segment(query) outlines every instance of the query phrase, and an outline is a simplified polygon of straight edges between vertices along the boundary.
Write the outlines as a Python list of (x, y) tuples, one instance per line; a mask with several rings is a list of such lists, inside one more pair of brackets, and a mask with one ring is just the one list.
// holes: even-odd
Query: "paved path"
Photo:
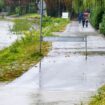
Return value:
[(12, 43), (16, 41), (17, 37), (17, 35), (14, 35), (11, 33), (9, 28), (13, 25), (13, 23), (8, 21), (0, 21), (0, 50), (1, 50), (6, 47), (10, 46)]
[[(71, 36), (88, 35), (88, 50), (90, 53), (86, 62), (85, 57), (83, 53), (84, 51), (84, 43), (78, 42), (79, 43), (71, 42), (56, 42), (52, 43), (52, 47), (50, 52), (49, 52), (48, 56), (44, 57), (44, 58), (41, 63), (37, 64), (36, 66), (32, 68), (22, 76), (11, 83), (7, 85), (3, 88), (0, 88), (0, 105), (7, 105), (8, 103), (11, 105), (79, 105), (83, 101), (88, 101), (89, 97), (94, 94), (94, 93), (99, 87), (105, 83), (105, 39), (100, 35), (89, 25), (89, 28), (83, 28), (76, 22), (72, 22), (72, 23), (68, 25), (65, 31), (61, 33), (56, 33), (58, 36), (58, 34), (62, 36)], [(41, 83), (42, 89), (38, 91), (39, 83), (39, 70), (41, 66)]]

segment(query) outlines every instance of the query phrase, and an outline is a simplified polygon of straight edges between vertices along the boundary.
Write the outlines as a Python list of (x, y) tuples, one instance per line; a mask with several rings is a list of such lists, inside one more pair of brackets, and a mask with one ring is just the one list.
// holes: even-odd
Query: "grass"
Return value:
[(5, 50), (0, 51), (0, 81), (10, 81), (18, 77), (26, 71), (31, 67), (37, 63), (46, 55), (47, 55), (47, 54), (49, 50), (49, 48), (51, 45), (50, 43), (44, 42), (42, 44), (42, 52), (40, 55), (39, 50), (39, 44), (40, 44), (38, 40), (39, 38), (39, 32), (34, 32), (34, 35), (29, 32), (28, 32), (25, 37), (22, 37), (21, 40), (18, 40), (9, 47), (4, 49)]
[[(25, 25), (29, 22), (29, 20), (27, 20), (28, 22), (22, 23), (20, 27), (18, 26), (23, 20), (19, 20), (19, 22), (18, 19), (13, 22), (15, 22), (13, 28), (11, 28), (15, 30), (12, 31), (17, 32), (24, 31), (24, 37), (21, 38), (21, 40), (18, 40), (9, 47), (4, 49), (5, 50), (0, 51), (0, 81), (10, 81), (18, 77), (28, 70), (31, 67), (37, 63), (47, 54), (49, 50), (50, 45), (51, 47), (51, 43), (43, 42), (42, 45), (42, 52), (40, 55), (39, 50), (39, 30), (35, 31), (33, 28), (30, 33), (29, 28), (29, 26), (26, 30), (26, 28), (19, 28), (24, 26)], [(45, 17), (44, 23), (47, 23), (43, 25), (43, 35), (46, 36), (52, 35), (52, 32), (61, 31), (63, 30), (66, 25), (67, 25), (69, 21), (67, 20), (57, 18)], [(26, 21), (25, 19), (24, 21)], [(45, 21), (46, 20), (48, 21)], [(14, 28), (15, 26), (15, 29)]]
[(105, 85), (100, 88), (98, 90), (97, 94), (94, 96), (93, 96), (88, 105), (105, 105)]
[(15, 23), (11, 29), (11, 32), (18, 34), (20, 34), (28, 30), (30, 30), (30, 26), (31, 28), (33, 24), (38, 24), (36, 23), (32, 20), (29, 21), (28, 19), (16, 19), (12, 21)]
[(20, 17), (27, 18), (33, 18), (40, 19), (40, 15), (38, 14), (33, 13), (35, 14), (31, 13), (28, 13), (30, 14), (26, 14)]
[(2, 17), (4, 16), (0, 16), (0, 20), (14, 21), (19, 20), (25, 20), (23, 19), (30, 20), (34, 20), (35, 23), (39, 23), (40, 15), (35, 13), (30, 13), (28, 14), (17, 16), (17, 14), (15, 14), (7, 16)]
[[(52, 34), (52, 32), (61, 32), (65, 30), (65, 26), (69, 23), (69, 20), (65, 19), (57, 18), (46, 17), (48, 18), (44, 18), (43, 21), (43, 28), (44, 26), (43, 31), (43, 35), (46, 36), (51, 36)], [(53, 24), (52, 25), (52, 23), (53, 23)]]
[(16, 19), (20, 18), (24, 19), (22, 18), (27, 19), (27, 18), (30, 19), (28, 18), (40, 19), (40, 15), (35, 13), (29, 13), (27, 14), (22, 15), (18, 16), (16, 15), (18, 14), (10, 15), (8, 16), (16, 18), (18, 18)]
[(14, 78), (18, 77), (26, 71), (33, 65), (40, 61), (41, 58), (47, 54), (48, 50), (49, 44), (44, 42), (42, 45), (42, 54), (39, 53), (39, 43), (34, 41), (34, 40), (28, 43), (26, 40), (26, 39), (23, 41), (18, 41), (13, 44), (13, 45), (8, 48), (7, 48), (0, 52), (0, 81), (6, 81), (16, 79)]

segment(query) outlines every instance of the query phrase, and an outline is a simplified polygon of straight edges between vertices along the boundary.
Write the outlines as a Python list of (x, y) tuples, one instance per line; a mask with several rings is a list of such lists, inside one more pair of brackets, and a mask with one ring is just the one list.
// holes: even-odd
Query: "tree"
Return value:
[(0, 12), (1, 10), (4, 6), (4, 0), (0, 0)]
[(61, 12), (64, 11), (70, 11), (72, 7), (72, 1), (74, 0), (45, 0), (47, 7), (47, 11), (48, 15), (53, 16), (58, 16), (60, 14), (61, 16)]
[(35, 1), (37, 0), (5, 0), (5, 4), (11, 8), (11, 12), (13, 12), (13, 13), (18, 10), (20, 10), (20, 14), (22, 14), (26, 13), (31, 12), (32, 8), (35, 9), (33, 11), (37, 10), (35, 8)]

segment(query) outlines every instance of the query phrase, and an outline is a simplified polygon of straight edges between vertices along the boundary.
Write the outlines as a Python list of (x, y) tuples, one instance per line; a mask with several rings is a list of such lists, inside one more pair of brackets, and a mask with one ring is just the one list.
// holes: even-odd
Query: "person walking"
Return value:
[(84, 20), (86, 21), (86, 27), (88, 27), (88, 24), (89, 20), (88, 19)]
[(83, 13), (81, 11), (78, 15), (78, 19), (79, 23), (81, 23), (83, 15)]
[(89, 17), (89, 12), (87, 11), (84, 12), (84, 17), (86, 25), (86, 27), (88, 27), (89, 19), (88, 21)]
[(82, 25), (84, 29), (85, 23), (85, 18), (83, 14), (82, 19)]

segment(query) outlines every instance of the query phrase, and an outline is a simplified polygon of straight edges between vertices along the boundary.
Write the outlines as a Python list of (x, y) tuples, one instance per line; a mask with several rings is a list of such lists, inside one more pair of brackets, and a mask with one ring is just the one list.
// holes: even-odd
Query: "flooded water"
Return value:
[[(85, 56), (86, 55), (82, 55), (82, 53), (85, 49), (84, 48), (84, 43), (80, 42), (54, 42), (53, 41), (51, 50), (47, 56), (42, 59), (42, 61), (33, 67), (27, 72), (12, 82), (4, 86), (0, 86), (0, 105), (81, 105), (81, 102), (86, 103), (99, 87), (105, 83), (105, 55), (100, 55), (98, 52), (105, 51), (104, 46), (105, 48), (105, 39), (101, 36), (94, 36), (90, 35), (92, 36), (88, 36), (88, 51), (93, 52), (93, 51), (98, 53), (96, 54), (98, 55), (91, 54), (93, 55), (88, 55), (88, 59), (86, 61)], [(66, 36), (68, 32), (71, 33), (71, 31), (75, 35), (82, 30), (86, 33), (87, 32), (91, 33), (90, 32), (94, 33), (95, 31), (90, 25), (88, 29), (83, 29), (82, 29), (80, 25), (77, 24), (77, 22), (73, 22), (67, 27), (66, 31), (61, 34), (62, 36)], [(72, 31), (68, 30), (70, 29), (74, 29)], [(76, 32), (74, 31), (78, 29)]]

